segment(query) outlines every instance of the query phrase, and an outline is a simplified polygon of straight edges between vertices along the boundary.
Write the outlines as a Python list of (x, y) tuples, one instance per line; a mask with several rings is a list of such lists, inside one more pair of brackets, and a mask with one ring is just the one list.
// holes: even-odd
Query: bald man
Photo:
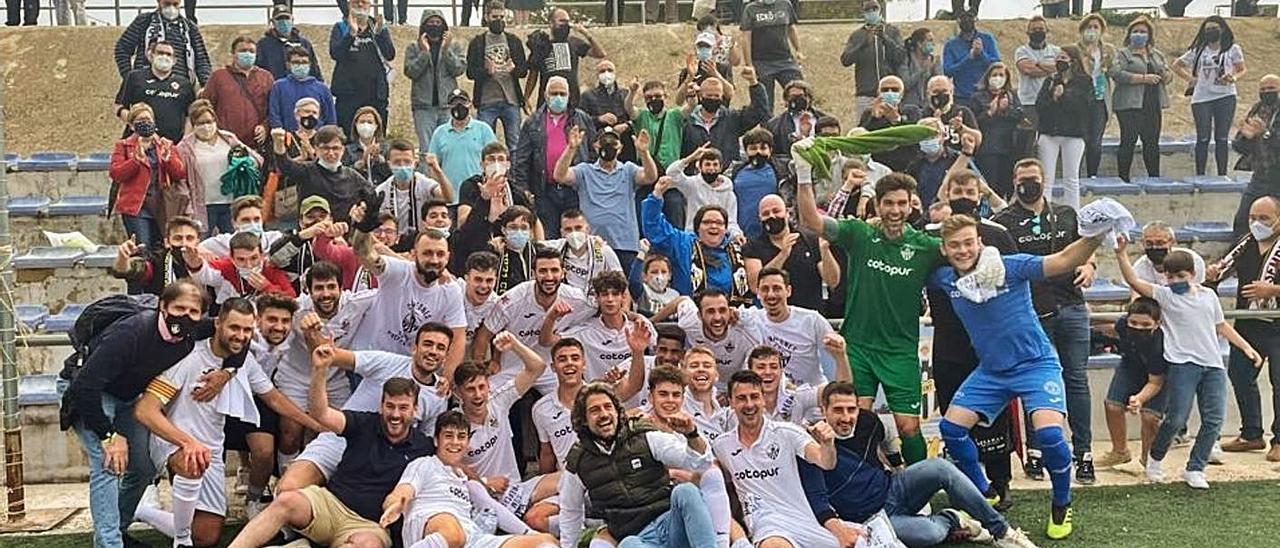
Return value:
[(791, 214), (782, 198), (775, 194), (770, 194), (759, 202), (758, 215), (764, 230), (762, 235), (749, 241), (742, 249), (749, 285), (754, 293), (757, 289), (759, 274), (764, 268), (780, 268), (790, 273), (792, 292), (789, 304), (813, 310), (824, 311), (823, 286), (834, 288), (839, 282), (841, 270), (839, 263), (827, 241), (816, 236), (799, 232), (798, 227), (791, 227)]
[[(602, 46), (590, 35), (581, 23), (572, 24), (569, 13), (563, 9), (555, 9), (549, 20), (549, 41), (546, 34), (536, 33), (531, 34), (526, 42), (530, 52), (529, 61), (529, 72), (538, 74), (538, 80), (542, 86), (537, 104), (542, 105), (546, 99), (545, 94), (546, 86), (552, 77), (558, 76), (567, 79), (569, 86), (570, 104), (577, 106), (579, 99), (578, 71), (581, 58), (586, 57), (601, 59), (606, 58), (606, 53)], [(527, 81), (526, 97), (528, 97), (534, 79), (531, 74)], [(571, 35), (571, 30), (577, 32), (581, 37)]]
[(1280, 137), (1280, 116), (1276, 116), (1280, 109), (1280, 76), (1268, 73), (1259, 80), (1259, 101), (1249, 109), (1233, 143), (1233, 148), (1252, 165), (1253, 175), (1243, 195), (1234, 219), (1234, 234), (1238, 238), (1249, 232), (1249, 207), (1261, 196), (1280, 196)]
[[(557, 184), (552, 177), (556, 162), (568, 146), (570, 127), (582, 128), (584, 142), (595, 142), (596, 124), (587, 114), (571, 106), (571, 86), (564, 77), (553, 76), (548, 79), (544, 91), (547, 101), (538, 107), (522, 124), (518, 141), (520, 145), (512, 153), (510, 170), (508, 177), (516, 189), (529, 191), (534, 195), (537, 215), (543, 227), (545, 240), (560, 238), (560, 216), (565, 210), (578, 208), (578, 193), (572, 186)], [(573, 158), (572, 164), (591, 161), (591, 147), (580, 147)]]

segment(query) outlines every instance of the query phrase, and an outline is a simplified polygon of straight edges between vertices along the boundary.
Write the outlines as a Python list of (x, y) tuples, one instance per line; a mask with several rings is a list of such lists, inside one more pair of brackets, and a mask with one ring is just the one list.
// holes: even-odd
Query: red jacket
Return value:
[[(240, 296), (268, 293), (279, 293), (296, 298), (296, 293), (286, 273), (268, 262), (264, 263), (262, 274), (268, 281), (268, 285), (260, 291), (256, 290), (243, 279), (239, 274), (236, 266), (230, 257), (220, 257), (207, 262), (206, 266), (216, 271), (229, 286)], [(193, 270), (193, 276), (199, 282), (202, 278), (196, 273), (203, 269)], [(219, 302), (223, 301), (222, 297), (230, 295), (219, 295)]]
[[(151, 177), (151, 168), (147, 162), (140, 162), (135, 158), (139, 137), (135, 134), (116, 142), (112, 153), (108, 172), (110, 178), (117, 187), (117, 194), (114, 206), (114, 211), (121, 214), (135, 216), (140, 213)], [(161, 159), (158, 181), (162, 189), (170, 188), (176, 182), (184, 182), (187, 176), (186, 167), (172, 142), (162, 137), (157, 136), (153, 139), (160, 150), (169, 149), (168, 160)], [(163, 212), (153, 212), (159, 222), (167, 219)], [(186, 214), (185, 210), (173, 214)]]
[[(333, 263), (341, 268), (342, 274), (342, 288), (349, 291), (374, 288), (378, 287), (377, 278), (365, 270), (351, 246), (335, 244), (329, 236), (321, 235), (314, 238), (312, 250), (316, 259)], [(362, 281), (361, 287), (357, 287), (357, 281)]]
[(233, 132), (243, 143), (254, 143), (254, 126), (266, 125), (269, 94), (274, 83), (271, 73), (257, 66), (252, 67), (247, 75), (231, 67), (227, 66), (213, 72), (200, 96), (213, 102), (217, 118), (218, 128)]

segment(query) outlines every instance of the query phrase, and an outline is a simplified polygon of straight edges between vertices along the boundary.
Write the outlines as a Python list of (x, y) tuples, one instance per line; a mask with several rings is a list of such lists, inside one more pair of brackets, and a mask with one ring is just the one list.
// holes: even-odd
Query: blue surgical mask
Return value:
[(238, 228), (238, 232), (251, 233), (261, 237), (264, 231), (262, 223), (258, 222), (250, 222), (242, 225)]
[(527, 230), (518, 230), (508, 230), (504, 233), (508, 246), (514, 250), (523, 250), (528, 244), (530, 240), (530, 232)]
[(709, 47), (697, 47), (695, 51), (696, 56), (699, 61), (704, 61), (709, 60), (712, 56), (713, 50)]
[(891, 106), (899, 106), (901, 99), (901, 92), (893, 91), (885, 91), (880, 94), (881, 101)]
[(1145, 33), (1131, 33), (1129, 39), (1130, 44), (1135, 47), (1144, 47), (1147, 45), (1149, 38), (1149, 34)]
[(1175, 294), (1180, 295), (1186, 294), (1191, 291), (1191, 286), (1190, 282), (1186, 281), (1178, 281), (1180, 282), (1175, 282), (1168, 285), (1169, 289)]
[(252, 67), (256, 61), (256, 52), (238, 52), (236, 55), (236, 63), (240, 68), (245, 69)]
[(289, 19), (279, 19), (274, 22), (274, 29), (281, 35), (289, 35), (293, 29), (293, 22)]
[(923, 46), (921, 50), (924, 54), (929, 55), (934, 54), (936, 47), (935, 43), (931, 42), (926, 42)]
[(392, 167), (392, 172), (395, 179), (399, 181), (410, 181), (413, 177), (414, 171), (414, 167), (410, 165), (411, 166), (396, 166)]
[(566, 111), (568, 104), (568, 96), (555, 95), (557, 96), (547, 96), (547, 106), (550, 111), (558, 114)]
[(310, 74), (310, 64), (300, 64), (298, 65), (291, 65), (290, 68), (291, 74), (295, 77), (300, 79), (308, 77)]
[(881, 12), (877, 10), (878, 11), (867, 11), (863, 12), (864, 19), (867, 25), (877, 25), (883, 22)]
[(942, 147), (940, 139), (931, 139), (920, 142), (919, 145), (921, 152), (929, 156), (933, 156), (939, 154)]

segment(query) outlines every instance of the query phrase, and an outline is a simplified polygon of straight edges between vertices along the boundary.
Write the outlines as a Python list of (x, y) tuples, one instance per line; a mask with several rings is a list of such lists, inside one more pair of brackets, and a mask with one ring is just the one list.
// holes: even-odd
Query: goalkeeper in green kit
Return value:
[[(908, 465), (926, 459), (927, 449), (920, 428), (922, 385), (918, 354), (919, 326), (924, 285), (933, 269), (944, 263), (940, 240), (914, 229), (906, 221), (917, 186), (912, 176), (900, 173), (887, 174), (875, 184), (875, 206), (880, 222), (874, 224), (855, 219), (836, 220), (819, 213), (813, 186), (813, 137), (794, 143), (792, 153), (797, 180), (797, 202), (801, 223), (844, 249), (847, 254), (847, 292), (844, 321), (842, 330), (861, 408), (871, 409), (878, 389), (882, 385), (902, 443), (902, 454)], [(994, 248), (988, 247), (979, 262), (977, 279), (982, 286), (999, 286), (1003, 278), (1003, 264)]]

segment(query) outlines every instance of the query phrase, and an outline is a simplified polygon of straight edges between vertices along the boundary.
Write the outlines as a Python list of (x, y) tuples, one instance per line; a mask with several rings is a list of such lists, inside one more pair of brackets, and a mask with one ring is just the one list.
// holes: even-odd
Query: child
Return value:
[[(684, 158), (671, 164), (665, 174), (672, 179), (674, 188), (681, 192), (686, 198), (688, 212), (697, 211), (706, 205), (717, 205), (728, 211), (729, 223), (728, 230), (730, 238), (739, 238), (743, 233), (737, 222), (738, 216), (738, 203), (733, 181), (722, 173), (723, 158), (720, 152), (706, 143)], [(697, 232), (698, 227), (693, 225), (693, 215), (688, 215), (684, 229)], [(697, 172), (693, 175), (686, 175), (684, 171), (689, 164), (694, 164)]]
[(637, 308), (640, 313), (647, 317), (651, 317), (681, 295), (670, 287), (671, 273), (671, 266), (670, 261), (666, 256), (656, 253), (650, 253), (643, 263), (643, 295), (638, 299)]
[(1166, 394), (1162, 389), (1167, 366), (1163, 354), (1163, 334), (1159, 327), (1161, 312), (1159, 302), (1147, 297), (1140, 297), (1129, 305), (1126, 315), (1117, 321), (1115, 329), (1119, 340), (1118, 351), (1122, 358), (1120, 365), (1115, 372), (1107, 392), (1105, 403), (1106, 418), (1113, 449), (1096, 463), (1100, 467), (1112, 467), (1130, 462), (1132, 458), (1128, 448), (1125, 411), (1141, 415), (1141, 463), (1146, 464), (1151, 445), (1164, 414), (1166, 403)]
[(1219, 436), (1224, 416), (1227, 376), (1216, 336), (1222, 336), (1238, 348), (1259, 368), (1263, 358), (1225, 320), (1217, 293), (1194, 283), (1194, 260), (1190, 254), (1181, 250), (1170, 251), (1164, 262), (1167, 287), (1157, 286), (1139, 279), (1125, 252), (1126, 240), (1121, 236), (1115, 250), (1124, 279), (1139, 295), (1152, 298), (1159, 303), (1162, 311), (1160, 325), (1165, 335), (1163, 355), (1168, 364), (1164, 391), (1168, 393), (1166, 414), (1153, 441), (1146, 466), (1146, 476), (1151, 483), (1164, 481), (1162, 461), (1170, 448), (1173, 438), (1187, 421), (1193, 401), (1198, 401), (1201, 424), (1183, 476), (1190, 488), (1204, 489), (1209, 487), (1204, 471), (1214, 443)]

